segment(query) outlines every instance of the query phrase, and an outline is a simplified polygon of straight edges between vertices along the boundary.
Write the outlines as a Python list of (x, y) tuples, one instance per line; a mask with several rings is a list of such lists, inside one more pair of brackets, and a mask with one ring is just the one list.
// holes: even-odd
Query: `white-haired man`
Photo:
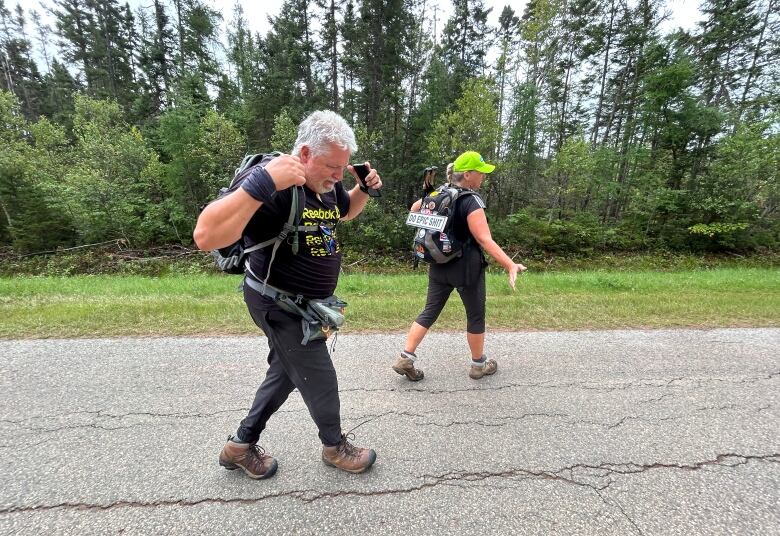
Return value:
[[(273, 259), (271, 246), (250, 252), (247, 276), (250, 284), (244, 285), (244, 297), (252, 319), (267, 335), (269, 348), (267, 372), (247, 416), (243, 419), (235, 435), (229, 437), (219, 457), (220, 465), (229, 469), (241, 469), (253, 479), (272, 477), (277, 467), (277, 461), (256, 444), (270, 416), (279, 409), (293, 389), (297, 388), (319, 430), (319, 437), (323, 444), (322, 459), (326, 464), (354, 473), (365, 471), (375, 462), (374, 450), (354, 446), (342, 432), (337, 377), (324, 338), (305, 342), (301, 317), (281, 309), (274, 300), (259, 291), (259, 280), (290, 295), (316, 299), (331, 297), (336, 287), (341, 263), (341, 254), (335, 231), (337, 222), (355, 218), (364, 208), (369, 197), (367, 188), (359, 184), (347, 192), (341, 182), (345, 168), (355, 177), (349, 158), (357, 149), (353, 130), (337, 113), (317, 110), (301, 122), (292, 154), (265, 159), (233, 185), (232, 192), (207, 206), (200, 215), (193, 235), (199, 249), (210, 250), (227, 246), (243, 236), (247, 248), (277, 236), (289, 217), (294, 194), (303, 207), (301, 223), (306, 230), (297, 230), (300, 248), (296, 255), (287, 244), (279, 247)], [(378, 189), (383, 185), (376, 170), (371, 169), (366, 181), (368, 187)]]

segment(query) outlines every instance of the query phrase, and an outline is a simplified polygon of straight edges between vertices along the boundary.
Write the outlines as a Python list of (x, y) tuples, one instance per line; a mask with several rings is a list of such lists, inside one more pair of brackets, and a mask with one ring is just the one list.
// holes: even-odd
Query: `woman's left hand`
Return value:
[(516, 287), (516, 282), (517, 274), (525, 271), (528, 269), (524, 265), (517, 263), (513, 263), (513, 264), (508, 271), (509, 279), (509, 284), (514, 291)]

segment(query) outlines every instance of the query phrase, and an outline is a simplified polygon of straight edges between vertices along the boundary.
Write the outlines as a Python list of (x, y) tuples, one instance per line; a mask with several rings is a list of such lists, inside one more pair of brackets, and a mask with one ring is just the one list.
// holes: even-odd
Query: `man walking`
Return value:
[[(337, 222), (352, 219), (362, 212), (368, 199), (368, 188), (359, 184), (347, 192), (341, 182), (345, 167), (355, 177), (354, 169), (347, 163), (357, 148), (353, 130), (337, 113), (317, 110), (300, 124), (292, 154), (266, 158), (234, 184), (229, 194), (210, 204), (201, 213), (194, 231), (194, 240), (202, 251), (228, 246), (243, 236), (247, 248), (276, 237), (288, 222), (293, 196), (297, 195), (302, 208), (301, 230), (297, 230), (299, 247), (297, 253), (285, 242), (274, 252), (270, 246), (250, 252), (243, 296), (252, 319), (266, 333), (270, 350), (267, 358), (269, 367), (248, 414), (241, 422), (235, 434), (229, 437), (219, 457), (219, 464), (230, 470), (240, 468), (251, 478), (261, 479), (273, 476), (278, 462), (256, 444), (269, 419), (297, 387), (317, 427), (322, 445), (322, 460), (327, 464), (352, 473), (364, 472), (377, 459), (374, 450), (354, 446), (342, 432), (337, 376), (323, 337), (309, 340), (299, 316), (282, 309), (264, 291), (264, 283), (291, 296), (302, 296), (307, 299), (323, 299), (332, 295), (336, 287), (341, 263), (341, 254), (336, 233)], [(369, 188), (381, 189), (381, 178), (372, 168), (365, 182)]]

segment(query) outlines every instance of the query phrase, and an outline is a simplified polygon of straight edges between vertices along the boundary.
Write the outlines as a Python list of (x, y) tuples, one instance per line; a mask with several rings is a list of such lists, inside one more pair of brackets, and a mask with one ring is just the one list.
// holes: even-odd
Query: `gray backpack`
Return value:
[[(243, 236), (234, 243), (222, 248), (216, 249), (210, 252), (218, 268), (227, 274), (245, 274), (245, 263), (248, 253), (273, 245), (270, 261), (268, 267), (267, 279), (278, 248), (292, 232), (291, 245), (293, 254), (297, 254), (299, 247), (298, 232), (313, 230), (310, 226), (299, 226), (305, 204), (305, 192), (302, 187), (295, 187), (293, 193), (290, 214), (280, 233), (275, 237), (247, 248), (245, 245)], [(234, 176), (229, 186), (221, 188), (215, 200), (219, 199), (231, 192), (236, 183), (244, 178), (258, 165), (264, 166), (273, 159), (277, 157), (282, 153), (275, 153), (247, 155), (235, 171)], [(298, 198), (303, 195), (303, 202)], [(201, 211), (208, 205), (203, 205)], [(301, 190), (300, 195), (297, 188)]]

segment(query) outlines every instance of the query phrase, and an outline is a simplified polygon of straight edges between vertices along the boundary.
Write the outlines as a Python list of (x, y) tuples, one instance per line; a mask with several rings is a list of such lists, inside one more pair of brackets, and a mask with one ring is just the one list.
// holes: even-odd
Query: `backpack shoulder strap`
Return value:
[(271, 153), (266, 153), (250, 154), (246, 155), (239, 166), (234, 170), (234, 177), (229, 186), (232, 188), (238, 180), (244, 176), (247, 171), (265, 161), (269, 161), (281, 155), (279, 152), (273, 152)]
[(458, 192), (455, 200), (466, 197), (471, 196), (477, 197), (481, 205), (484, 205), (484, 201), (482, 199), (481, 195), (477, 192), (473, 190), (466, 188), (459, 188), (455, 187)]
[[(272, 250), (263, 284), (266, 285), (270, 275), (271, 268), (275, 258), (276, 253), (282, 242), (286, 241), (287, 237), (292, 234), (291, 250), (294, 255), (297, 255), (299, 248), (299, 231), (307, 231), (316, 230), (318, 226), (307, 226), (299, 225), (305, 205), (305, 188), (294, 186), (291, 192), (291, 205), (289, 215), (280, 232), (276, 237), (262, 242), (244, 250), (246, 253), (266, 247), (273, 244)], [(304, 200), (301, 204), (301, 196)], [(301, 191), (299, 195), (298, 187)]]

